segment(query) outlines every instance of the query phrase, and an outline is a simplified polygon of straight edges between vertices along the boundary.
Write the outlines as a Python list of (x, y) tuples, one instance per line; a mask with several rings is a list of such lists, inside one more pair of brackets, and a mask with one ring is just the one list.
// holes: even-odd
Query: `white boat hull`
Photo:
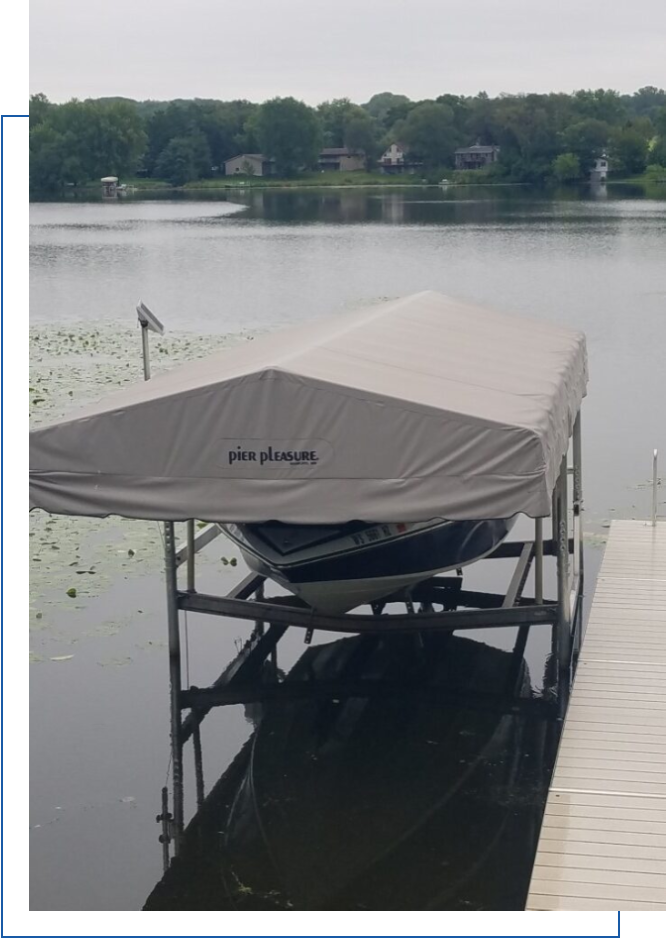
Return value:
[(313, 608), (323, 612), (338, 614), (383, 598), (441, 573), (468, 565), (492, 553), (511, 528), (514, 521), (449, 522), (435, 519), (429, 522), (410, 524), (349, 525), (338, 528), (275, 525), (223, 525), (224, 532), (238, 545), (249, 568), (278, 582)]

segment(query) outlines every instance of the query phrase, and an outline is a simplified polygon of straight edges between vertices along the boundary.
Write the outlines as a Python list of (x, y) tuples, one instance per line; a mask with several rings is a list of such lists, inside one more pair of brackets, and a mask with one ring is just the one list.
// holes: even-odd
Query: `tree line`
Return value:
[(66, 185), (82, 185), (106, 175), (159, 179), (177, 185), (223, 175), (225, 160), (242, 153), (260, 153), (275, 161), (277, 176), (288, 177), (316, 169), (321, 147), (344, 147), (365, 152), (370, 171), (391, 142), (401, 142), (427, 178), (453, 168), (455, 148), (476, 143), (500, 146), (499, 162), (476, 172), (517, 182), (574, 181), (585, 176), (596, 158), (607, 153), (613, 172), (621, 176), (641, 174), (650, 164), (666, 168), (666, 90), (648, 85), (629, 95), (606, 89), (561, 93), (488, 96), (484, 91), (474, 96), (444, 95), (419, 102), (389, 91), (376, 94), (362, 106), (343, 97), (311, 107), (293, 97), (275, 98), (260, 105), (249, 101), (200, 99), (163, 102), (105, 98), (54, 104), (42, 93), (30, 98), (30, 185), (34, 190), (53, 190)]

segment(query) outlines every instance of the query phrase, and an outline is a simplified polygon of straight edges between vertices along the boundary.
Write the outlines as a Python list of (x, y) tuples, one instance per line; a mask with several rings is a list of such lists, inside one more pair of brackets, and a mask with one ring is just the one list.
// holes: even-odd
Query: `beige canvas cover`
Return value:
[(585, 336), (569, 329), (487, 310), (434, 292), (424, 292), (260, 337), (116, 393), (66, 419), (31, 432), (30, 504), (52, 512), (103, 516), (109, 514), (164, 520), (198, 519), (249, 522), (273, 519), (293, 523), (331, 523), (351, 520), (392, 521), (505, 518), (522, 511), (534, 517), (549, 515), (552, 490), (587, 383)]

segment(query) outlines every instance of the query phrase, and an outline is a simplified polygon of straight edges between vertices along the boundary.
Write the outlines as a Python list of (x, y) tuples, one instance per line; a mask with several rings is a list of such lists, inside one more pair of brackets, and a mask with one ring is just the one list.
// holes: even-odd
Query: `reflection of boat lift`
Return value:
[[(282, 684), (279, 702), (270, 696), (280, 677), (269, 665), (262, 671), (263, 701), (253, 704), (255, 731), (203, 800), (182, 836), (180, 854), (146, 900), (145, 910), (194, 909), (355, 908), (360, 895), (374, 904), (403, 889), (411, 908), (450, 908), (439, 903), (472, 896), (482, 883), (490, 882), (483, 901), (497, 897), (501, 908), (517, 908), (527, 883), (560, 728), (552, 702), (554, 673), (545, 676), (545, 687), (537, 699), (521, 651), (510, 652), (451, 633), (407, 636), (370, 635), (347, 637), (307, 648)], [(453, 873), (442, 880), (440, 863), (421, 865), (423, 836), (439, 838), (447, 831), (438, 859)], [(517, 873), (508, 880), (503, 876), (508, 848)], [(462, 584), (450, 577), (451, 595), (447, 605), (453, 605)], [(467, 831), (467, 818), (478, 809), (484, 819)], [(368, 827), (357, 839), (359, 811)]]

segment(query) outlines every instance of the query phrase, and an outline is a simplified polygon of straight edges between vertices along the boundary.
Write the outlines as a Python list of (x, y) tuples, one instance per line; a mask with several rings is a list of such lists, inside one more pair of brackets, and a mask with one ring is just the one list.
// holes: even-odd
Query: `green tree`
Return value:
[(648, 117), (644, 115), (640, 115), (632, 118), (625, 123), (624, 129), (632, 130), (641, 136), (649, 143), (655, 137), (655, 129), (652, 120)]
[(551, 175), (553, 158), (562, 150), (555, 121), (547, 96), (537, 95), (499, 97), (492, 121), (492, 132), (495, 142), (500, 145), (500, 168), (517, 180), (527, 182), (539, 182)]
[(453, 121), (453, 111), (448, 105), (431, 102), (423, 102), (414, 107), (409, 113), (404, 123), (399, 123), (398, 127), (401, 137), (409, 147), (411, 152), (428, 166), (437, 166), (451, 163), (457, 143), (457, 137)]
[[(71, 101), (61, 105), (51, 105), (42, 97), (36, 97), (31, 141), (31, 186), (51, 188), (68, 182), (81, 183), (109, 174), (120, 175), (134, 173), (145, 147), (146, 138), (142, 123), (133, 105), (126, 102)], [(56, 184), (54, 177), (56, 171), (60, 174)]]
[(321, 125), (323, 137), (323, 145), (327, 147), (339, 147), (343, 146), (345, 126), (356, 110), (363, 112), (361, 108), (354, 104), (347, 98), (341, 98), (323, 102), (317, 106), (317, 112)]
[(627, 106), (621, 95), (616, 91), (608, 89), (599, 89), (595, 90), (581, 90), (574, 93), (573, 98), (573, 108), (581, 117), (598, 120), (611, 124), (621, 124), (628, 116)]
[(344, 124), (343, 144), (352, 150), (363, 151), (370, 160), (375, 160), (379, 155), (381, 149), (379, 139), (379, 130), (377, 122), (365, 112), (359, 109), (360, 113), (355, 114)]
[(312, 168), (316, 165), (321, 145), (322, 133), (320, 123), (315, 111), (303, 103), (291, 97), (273, 99), (262, 104), (257, 113), (254, 126), (260, 150), (265, 156), (275, 159), (278, 175), (291, 176), (303, 168)]
[(641, 173), (645, 170), (648, 151), (648, 143), (640, 133), (630, 128), (615, 131), (612, 138), (610, 151), (611, 165), (614, 171), (631, 175)]
[(66, 154), (72, 165), (80, 166), (80, 181), (87, 181), (106, 175), (128, 175), (135, 171), (146, 145), (146, 137), (142, 122), (133, 106), (126, 102), (115, 102), (103, 104), (90, 100), (82, 102), (73, 100), (63, 105), (53, 106), (49, 113), (48, 122), (65, 138)]
[(30, 157), (30, 188), (34, 190), (55, 190), (64, 183), (64, 141), (62, 135), (58, 133), (47, 123), (42, 122), (33, 127), (30, 131), (29, 145)]
[(376, 94), (362, 107), (387, 130), (398, 119), (406, 117), (407, 112), (412, 103), (407, 96), (390, 92), (382, 92)]
[(567, 127), (562, 136), (565, 148), (578, 157), (582, 171), (586, 172), (591, 169), (595, 161), (607, 148), (612, 131), (611, 126), (607, 123), (591, 117), (574, 123)]
[(655, 115), (658, 110), (666, 105), (666, 90), (652, 86), (646, 86), (637, 90), (633, 95), (624, 97), (625, 103), (632, 114), (639, 115), (644, 115), (653, 120)]
[(258, 144), (249, 131), (252, 115), (258, 110), (258, 106), (247, 101), (231, 101), (227, 102), (203, 99), (191, 101), (173, 102), (166, 107), (153, 113), (147, 125), (148, 143), (145, 161), (145, 168), (149, 175), (155, 175), (157, 162), (168, 143), (174, 138), (193, 137), (204, 137), (208, 147), (205, 156), (205, 168), (201, 160), (197, 171), (200, 176), (211, 176), (211, 167), (215, 166), (218, 172), (222, 171), (224, 161), (243, 152), (255, 152)]
[(446, 93), (439, 96), (435, 99), (435, 103), (442, 104), (450, 108), (453, 114), (453, 121), (456, 127), (462, 131), (465, 127), (470, 115), (470, 99), (460, 96)]
[(462, 125), (465, 141), (473, 141), (478, 140), (483, 144), (492, 144), (497, 143), (495, 136), (497, 125), (495, 114), (496, 108), (495, 104), (486, 93), (481, 93), (467, 101), (467, 115)]
[(198, 129), (193, 119), (192, 109), (183, 103), (172, 102), (163, 110), (157, 111), (149, 120), (147, 126), (147, 146), (144, 161), (145, 167), (149, 175), (155, 175), (157, 164), (170, 141), (177, 138), (183, 138), (193, 133)]
[(172, 138), (162, 152), (155, 166), (155, 172), (158, 177), (169, 181), (172, 185), (179, 186), (200, 177), (202, 161), (206, 158), (203, 154), (208, 153), (208, 162), (210, 158), (207, 141), (200, 135), (196, 137), (181, 136)]
[(572, 153), (568, 152), (558, 155), (553, 161), (552, 167), (554, 177), (560, 182), (566, 183), (575, 181), (581, 178), (581, 169), (579, 157)]
[(666, 167), (666, 136), (659, 136), (653, 143), (648, 152), (646, 159), (649, 164), (655, 164), (661, 167)]
[(654, 128), (657, 134), (661, 137), (666, 137), (666, 106), (662, 106), (654, 113), (653, 122)]
[(101, 110), (97, 120), (97, 132), (102, 139), (101, 154), (97, 169), (105, 167), (110, 159), (113, 172), (118, 175), (133, 175), (145, 151), (147, 139), (142, 121), (133, 105), (127, 102), (117, 102)]
[(353, 103), (347, 97), (324, 102), (318, 106), (317, 113), (321, 123), (323, 135), (323, 145), (327, 147), (348, 147), (354, 150), (363, 150), (372, 160), (378, 155), (380, 130), (378, 122), (363, 108)]
[(250, 132), (252, 115), (258, 110), (258, 105), (244, 100), (226, 102), (214, 102), (202, 109), (199, 125), (208, 142), (212, 161), (221, 170), (225, 160), (244, 152), (256, 152), (259, 146)]
[(29, 105), (29, 126), (31, 129), (47, 119), (51, 105), (47, 97), (42, 93), (31, 95)]

